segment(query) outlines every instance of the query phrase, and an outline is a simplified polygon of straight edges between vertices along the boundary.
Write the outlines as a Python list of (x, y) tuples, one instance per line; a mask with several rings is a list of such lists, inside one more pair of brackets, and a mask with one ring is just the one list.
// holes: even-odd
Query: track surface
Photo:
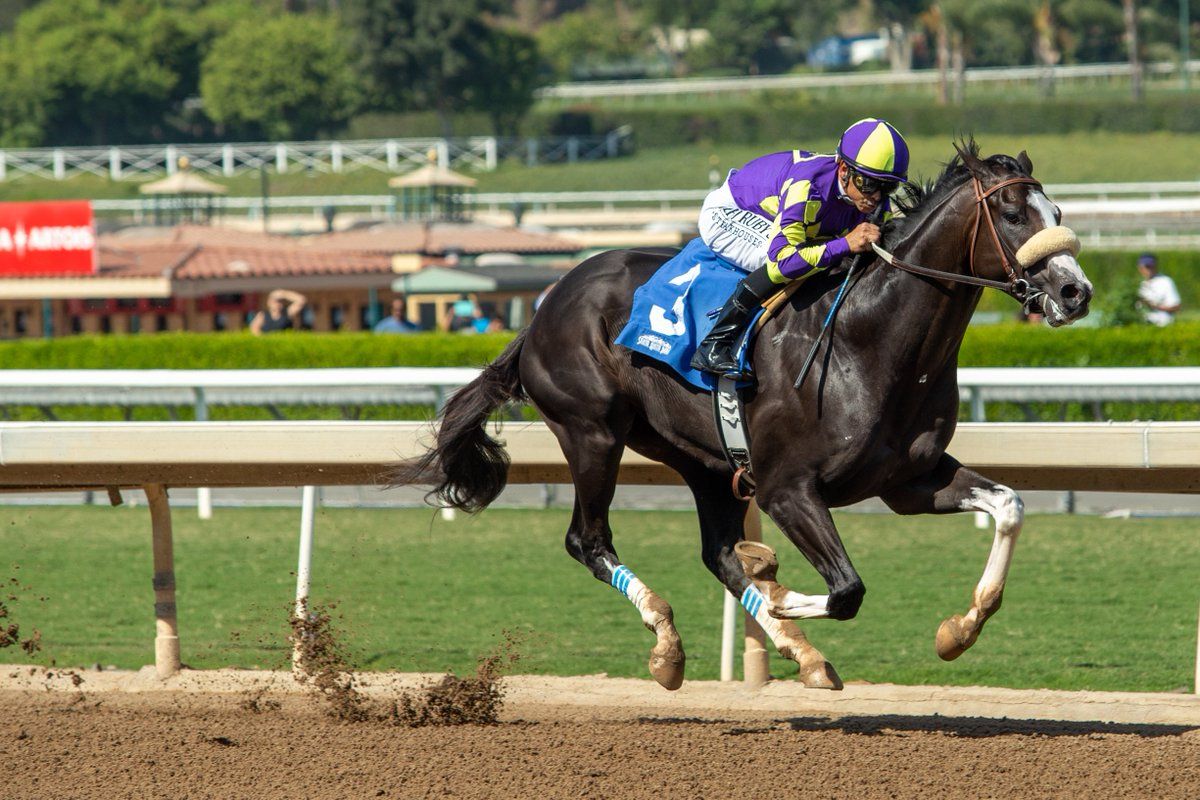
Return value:
[[(1119, 797), (1200, 798), (1200, 723), (1164, 724), (997, 719), (968, 716), (821, 715), (793, 699), (794, 687), (770, 685), (759, 702), (717, 684), (672, 696), (643, 681), (513, 679), (498, 724), (410, 728), (382, 720), (346, 723), (332, 717), (327, 706), (282, 676), (171, 681), (165, 691), (147, 674), (54, 673), (5, 667), (0, 675), (0, 764), (4, 764), (3, 798), (314, 798), (619, 798), (830, 797), (861, 798), (929, 797), (982, 798)], [(374, 678), (365, 691), (377, 700), (420, 681), (412, 676)], [(1046, 699), (1041, 714), (1052, 713), (1058, 696), (1032, 694)], [(1144, 714), (1124, 707), (1117, 715)]]

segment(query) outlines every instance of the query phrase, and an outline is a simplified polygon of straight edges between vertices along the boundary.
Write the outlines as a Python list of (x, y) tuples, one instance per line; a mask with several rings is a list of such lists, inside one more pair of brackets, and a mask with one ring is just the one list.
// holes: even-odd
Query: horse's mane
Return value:
[(903, 214), (893, 219), (886, 228), (886, 237), (891, 247), (904, 241), (939, 204), (942, 199), (966, 181), (970, 173), (962, 158), (964, 152), (1001, 172), (1008, 171), (1018, 174), (1025, 173), (1014, 157), (1002, 154), (993, 155), (981, 160), (979, 146), (971, 135), (955, 143), (956, 154), (944, 164), (941, 173), (934, 179), (921, 182), (907, 182), (904, 190), (892, 198), (893, 206)]

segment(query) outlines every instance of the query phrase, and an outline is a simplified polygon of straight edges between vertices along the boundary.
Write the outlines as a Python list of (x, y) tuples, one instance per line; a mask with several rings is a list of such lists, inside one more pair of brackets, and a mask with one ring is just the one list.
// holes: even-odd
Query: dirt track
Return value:
[[(147, 675), (79, 673), (58, 673), (52, 677), (7, 667), (0, 678), (0, 764), (4, 764), (3, 798), (341, 798), (506, 797), (721, 798), (734, 796), (883, 798), (906, 797), (1200, 797), (1200, 724), (1149, 724), (986, 719), (980, 717), (816, 714), (794, 699), (795, 687), (772, 685), (757, 702), (716, 683), (674, 696), (642, 681), (514, 679), (498, 725), (411, 728), (384, 721), (341, 723), (283, 676), (217, 684), (210, 680), (176, 680), (160, 691)], [(366, 690), (378, 699), (413, 680), (376, 678)], [(774, 711), (792, 704), (797, 713)]]

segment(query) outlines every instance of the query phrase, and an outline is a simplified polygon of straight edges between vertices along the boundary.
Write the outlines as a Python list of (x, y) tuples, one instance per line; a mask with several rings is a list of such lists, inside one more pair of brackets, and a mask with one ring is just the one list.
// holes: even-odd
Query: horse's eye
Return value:
[(1015, 225), (1020, 224), (1021, 218), (1018, 214), (1011, 212), (1006, 212), (1003, 216), (1005, 221), (1011, 224)]

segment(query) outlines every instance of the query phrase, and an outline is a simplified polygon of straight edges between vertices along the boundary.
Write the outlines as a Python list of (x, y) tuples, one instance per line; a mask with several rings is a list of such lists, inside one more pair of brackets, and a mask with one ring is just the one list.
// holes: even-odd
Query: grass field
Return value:
[[(813, 621), (804, 627), (846, 680), (1111, 690), (1170, 691), (1190, 687), (1194, 662), (1198, 566), (1194, 521), (1031, 516), (1017, 551), (1004, 606), (973, 649), (956, 662), (942, 663), (933, 652), (934, 631), (944, 615), (965, 612), (992, 536), (974, 528), (971, 516), (903, 518), (842, 513), (838, 526), (869, 591), (860, 615), (851, 622)], [(447, 523), (430, 510), (321, 510), (317, 518), (312, 603), (335, 606), (334, 618), (359, 667), (380, 670), (467, 670), (509, 630), (522, 637), (520, 672), (646, 677), (645, 659), (653, 641), (626, 600), (570, 559), (560, 546), (570, 511), (497, 510)], [(134, 669), (152, 661), (153, 634), (149, 521), (145, 508), (0, 506), (0, 578), (8, 582), (10, 622), (43, 634), (38, 663), (69, 667), (102, 664)], [(190, 512), (175, 513), (175, 549), (183, 662), (193, 667), (282, 667), (287, 663), (286, 621), (294, 587), (298, 512), (293, 509), (218, 509), (213, 521), (201, 522)], [(618, 512), (612, 517), (618, 551), (639, 576), (672, 603), (689, 658), (688, 677), (713, 680), (718, 670), (721, 589), (700, 564), (694, 514), (681, 512)], [(771, 528), (765, 538), (780, 551), (782, 581), (802, 591), (823, 591), (820, 579)], [(792, 678), (795, 666), (775, 658), (772, 673)], [(0, 663), (29, 660), (14, 647), (0, 653)]]
[[(1195, 154), (1200, 148), (1200, 135), (1158, 132), (1141, 134), (1080, 133), (1024, 136), (983, 135), (978, 138), (984, 153), (1028, 151), (1034, 162), (1037, 178), (1053, 183), (1200, 179)], [(612, 190), (706, 189), (710, 155), (715, 155), (722, 170), (738, 166), (762, 153), (801, 146), (829, 150), (836, 142), (783, 142), (773, 146), (685, 145), (673, 148), (642, 149), (629, 157), (607, 161), (527, 167), (517, 162), (504, 162), (495, 172), (475, 174), (480, 192)], [(137, 181), (114, 182), (88, 174), (62, 182), (26, 177), (0, 183), (0, 201), (12, 201), (57, 198), (138, 198)], [(387, 175), (369, 169), (336, 175), (296, 173), (270, 176), (270, 195), (387, 194)], [(932, 177), (953, 154), (951, 142), (955, 132), (948, 131), (944, 137), (909, 137), (913, 158), (911, 175)], [(261, 193), (258, 174), (220, 180), (234, 196), (257, 196)]]

